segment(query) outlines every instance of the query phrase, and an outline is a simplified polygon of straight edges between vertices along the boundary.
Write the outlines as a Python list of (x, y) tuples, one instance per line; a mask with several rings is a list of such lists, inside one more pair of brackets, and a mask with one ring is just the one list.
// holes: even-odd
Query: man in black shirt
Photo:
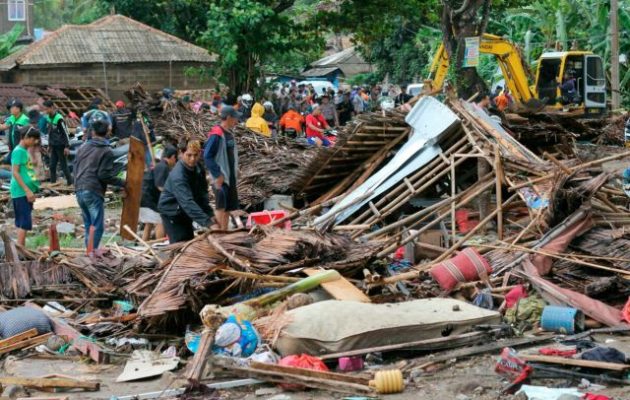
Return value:
[(165, 232), (157, 207), (160, 196), (170, 171), (177, 162), (177, 149), (173, 146), (167, 145), (163, 151), (161, 161), (155, 165), (155, 168), (146, 171), (143, 178), (142, 187), (142, 195), (139, 221), (144, 223), (143, 241), (149, 241), (154, 226), (156, 239), (165, 238)]
[(127, 138), (131, 135), (132, 131), (132, 125), (134, 118), (132, 111), (128, 109), (123, 101), (118, 101), (115, 103), (116, 107), (116, 111), (112, 113), (112, 132), (113, 136), (119, 139), (123, 139)]
[(341, 102), (337, 106), (337, 110), (339, 122), (339, 126), (343, 126), (352, 119), (353, 107), (352, 103), (350, 99), (350, 92), (344, 92)]
[(55, 108), (54, 104), (50, 99), (43, 102), (44, 113), (47, 121), (48, 134), (49, 154), (50, 163), (49, 167), (50, 173), (50, 182), (55, 183), (57, 179), (57, 165), (59, 163), (69, 185), (73, 184), (72, 176), (67, 161), (67, 157), (69, 154), (69, 136), (67, 127), (64, 119), (61, 113)]

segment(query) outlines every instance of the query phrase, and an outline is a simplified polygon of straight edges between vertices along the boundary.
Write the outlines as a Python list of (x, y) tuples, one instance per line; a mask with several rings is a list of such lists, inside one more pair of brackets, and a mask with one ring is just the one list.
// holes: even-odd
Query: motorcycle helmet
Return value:
[(17, 107), (21, 110), (23, 110), (23, 103), (19, 100), (14, 98), (8, 101), (6, 108), (7, 106), (7, 110), (9, 110), (13, 107)]
[(273, 103), (269, 101), (266, 101), (263, 103), (263, 107), (268, 110), (273, 110)]
[(248, 108), (251, 108), (253, 104), (253, 98), (249, 93), (248, 95), (247, 93), (242, 95), (241, 100), (243, 105)]

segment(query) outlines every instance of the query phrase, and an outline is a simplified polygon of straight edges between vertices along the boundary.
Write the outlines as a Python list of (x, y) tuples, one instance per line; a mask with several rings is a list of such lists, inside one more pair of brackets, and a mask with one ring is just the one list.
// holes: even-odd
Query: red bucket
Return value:
[(450, 291), (459, 283), (474, 281), (479, 280), (482, 275), (487, 275), (492, 272), (492, 268), (486, 259), (474, 248), (466, 248), (453, 258), (446, 260), (438, 264), (431, 269), (430, 273), (433, 278), (440, 286), (443, 290)]

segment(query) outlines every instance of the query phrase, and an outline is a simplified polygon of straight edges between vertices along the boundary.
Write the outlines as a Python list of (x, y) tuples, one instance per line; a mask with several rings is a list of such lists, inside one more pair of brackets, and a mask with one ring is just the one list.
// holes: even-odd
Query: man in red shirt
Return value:
[(313, 145), (328, 147), (332, 144), (324, 135), (325, 130), (330, 128), (330, 127), (323, 116), (320, 107), (315, 107), (310, 115), (306, 116), (306, 136), (309, 143)]

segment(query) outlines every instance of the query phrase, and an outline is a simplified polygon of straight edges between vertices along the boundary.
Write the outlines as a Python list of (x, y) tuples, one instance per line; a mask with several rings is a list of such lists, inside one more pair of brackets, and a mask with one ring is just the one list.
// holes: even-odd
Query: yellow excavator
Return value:
[[(505, 85), (514, 99), (518, 109), (525, 109), (533, 112), (551, 108), (556, 109), (567, 108), (567, 104), (562, 105), (563, 101), (560, 87), (566, 72), (576, 79), (576, 93), (573, 99), (571, 108), (583, 110), (585, 116), (596, 117), (606, 115), (606, 82), (602, 58), (588, 51), (567, 51), (543, 53), (539, 60), (534, 83), (530, 87), (527, 70), (523, 63), (519, 50), (514, 44), (496, 35), (485, 34), (481, 37), (479, 51), (483, 54), (491, 54), (495, 56), (505, 80)], [(441, 90), (447, 75), (449, 66), (449, 58), (443, 43), (435, 55), (431, 66), (429, 79), (425, 80), (425, 91), (435, 93)]]

